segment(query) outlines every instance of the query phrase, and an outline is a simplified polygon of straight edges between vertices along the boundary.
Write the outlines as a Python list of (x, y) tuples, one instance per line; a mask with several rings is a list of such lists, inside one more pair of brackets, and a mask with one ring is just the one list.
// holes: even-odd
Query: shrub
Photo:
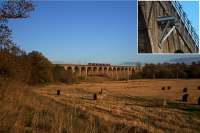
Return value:
[(29, 61), (31, 65), (31, 75), (29, 81), (29, 83), (34, 84), (41, 83), (45, 83), (52, 82), (53, 80), (52, 66), (51, 62), (40, 53), (36, 51), (32, 51), (32, 52), (28, 54)]

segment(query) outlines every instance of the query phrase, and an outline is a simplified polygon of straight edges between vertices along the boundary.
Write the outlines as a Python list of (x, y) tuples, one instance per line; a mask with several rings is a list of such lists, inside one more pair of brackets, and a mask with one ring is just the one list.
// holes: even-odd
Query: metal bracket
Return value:
[[(166, 40), (173, 31), (175, 29), (175, 26), (174, 26), (169, 30), (169, 32), (166, 34), (167, 30), (168, 27), (166, 27), (166, 29), (164, 29), (164, 31), (162, 32), (161, 37), (159, 42), (159, 46), (161, 48), (163, 47), (163, 44), (165, 40)], [(166, 35), (165, 34), (166, 34)], [(164, 36), (165, 35), (165, 36)]]
[[(176, 21), (175, 17), (171, 17), (170, 15), (170, 17), (166, 16), (162, 17), (157, 17), (157, 21), (159, 25), (160, 24), (162, 28), (164, 26), (163, 32), (161, 34), (158, 46), (161, 48), (163, 47), (164, 42), (170, 35), (176, 27), (178, 25)], [(170, 29), (168, 33), (168, 31), (169, 27)]]

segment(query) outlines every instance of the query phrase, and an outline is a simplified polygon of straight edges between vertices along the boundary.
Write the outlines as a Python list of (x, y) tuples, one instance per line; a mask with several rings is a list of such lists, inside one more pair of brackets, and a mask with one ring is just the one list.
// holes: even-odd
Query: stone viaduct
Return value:
[(199, 53), (199, 36), (198, 31), (195, 31), (190, 21), (187, 17), (186, 13), (183, 11), (182, 7), (178, 1), (138, 1), (138, 52), (141, 53)]
[(115, 80), (122, 79), (127, 79), (127, 80), (136, 73), (141, 70), (141, 67), (132, 66), (128, 66), (104, 64), (100, 64), (88, 63), (87, 65), (73, 64), (61, 64), (59, 65), (63, 66), (66, 71), (71, 72), (74, 76), (79, 77), (86, 78), (84, 77), (91, 76), (107, 76), (113, 79), (117, 79)]

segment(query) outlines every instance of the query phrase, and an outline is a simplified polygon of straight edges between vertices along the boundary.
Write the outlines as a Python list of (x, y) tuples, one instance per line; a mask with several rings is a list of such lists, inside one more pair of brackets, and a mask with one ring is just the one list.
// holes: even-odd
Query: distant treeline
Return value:
[(136, 73), (135, 78), (200, 78), (200, 61), (196, 61), (198, 62), (192, 62), (192, 64), (186, 64), (182, 63), (172, 64), (167, 63), (159, 64), (145, 64), (140, 72)]
[[(16, 80), (18, 80), (31, 84), (45, 83), (58, 82), (66, 82), (64, 83), (72, 82), (76, 80), (77, 80), (73, 75), (73, 74), (69, 72), (64, 70), (64, 67), (57, 65), (52, 64), (46, 57), (42, 55), (42, 53), (35, 51), (28, 53), (25, 52), (14, 45), (11, 48), (11, 44), (10, 47), (3, 47), (5, 48), (0, 47), (0, 77), (4, 78), (8, 78)], [(200, 78), (200, 62), (194, 62), (191, 64), (171, 64), (167, 63), (161, 64), (146, 64), (143, 66), (141, 71), (136, 73), (135, 75), (132, 75), (132, 79), (143, 78)]]

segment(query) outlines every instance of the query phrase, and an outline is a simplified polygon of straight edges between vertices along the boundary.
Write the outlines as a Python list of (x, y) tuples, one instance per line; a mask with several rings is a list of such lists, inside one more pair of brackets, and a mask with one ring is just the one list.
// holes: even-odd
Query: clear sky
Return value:
[[(9, 21), (9, 25), (11, 26), (13, 33), (13, 40), (25, 50), (29, 52), (35, 50), (42, 52), (45, 56), (55, 63), (86, 63), (90, 62), (103, 63), (120, 64), (126, 62), (157, 62), (164, 61), (183, 56), (163, 55), (153, 55), (147, 54), (137, 55), (136, 29), (137, 15), (136, 1), (121, 1), (117, 0), (105, 1), (82, 1), (50, 1), (52, 2), (38, 1), (34, 2), (35, 6), (35, 11), (31, 13), (31, 17), (27, 19)], [(194, 12), (187, 10), (192, 14), (192, 12), (194, 16)]]
[(199, 1), (195, 0), (197, 1), (192, 1), (193, 0), (189, 1), (179, 1), (182, 6), (183, 9), (187, 15), (188, 18), (191, 22), (197, 33), (198, 31), (199, 33)]

